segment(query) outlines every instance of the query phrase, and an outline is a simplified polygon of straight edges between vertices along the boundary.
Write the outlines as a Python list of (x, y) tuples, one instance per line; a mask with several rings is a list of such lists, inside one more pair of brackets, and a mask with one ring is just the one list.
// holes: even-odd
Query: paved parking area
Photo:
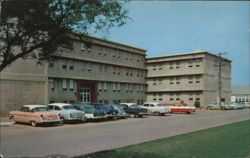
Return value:
[(166, 116), (149, 116), (144, 118), (130, 119), (126, 119), (114, 121), (97, 122), (80, 124), (74, 124), (74, 123), (49, 127), (32, 127), (28, 125), (21, 125), (21, 124), (5, 126), (1, 126), (1, 149), (0, 154), (10, 157), (13, 156), (28, 156), (33, 157), (37, 156), (40, 157), (54, 154), (68, 156), (76, 156), (94, 152), (104, 150), (135, 144), (157, 139), (164, 138), (185, 133), (208, 128), (239, 121), (250, 119), (250, 109), (243, 110), (227, 111), (219, 112), (199, 111), (194, 114), (189, 115), (185, 114), (170, 114)]

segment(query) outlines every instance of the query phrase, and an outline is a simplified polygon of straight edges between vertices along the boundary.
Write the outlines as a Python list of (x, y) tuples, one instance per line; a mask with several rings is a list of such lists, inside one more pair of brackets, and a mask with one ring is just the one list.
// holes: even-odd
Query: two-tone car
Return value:
[(110, 106), (112, 106), (118, 113), (117, 114), (118, 118), (125, 118), (129, 117), (128, 112), (127, 114), (125, 110), (124, 110), (123, 106), (122, 106), (118, 104), (110, 104)]
[(107, 118), (105, 112), (105, 110), (99, 109), (94, 109), (96, 108), (91, 105), (87, 103), (77, 103), (75, 104), (71, 104), (73, 105), (75, 109), (82, 111), (85, 113), (85, 116), (88, 121), (88, 119), (90, 120), (103, 119)]
[(76, 110), (71, 104), (65, 103), (52, 103), (47, 106), (50, 110), (55, 112), (58, 113), (59, 116), (62, 124), (63, 123), (66, 121), (82, 121), (82, 122), (86, 121), (86, 118), (84, 112), (80, 111), (81, 110)]
[(196, 108), (193, 106), (192, 106), (185, 104), (174, 104), (171, 106), (169, 106), (170, 110), (170, 113), (185, 113), (190, 114), (196, 111)]
[(53, 112), (52, 112), (44, 105), (23, 105), (19, 111), (10, 111), (9, 113), (9, 117), (12, 123), (14, 124), (18, 122), (22, 123), (26, 123), (30, 124), (35, 127), (36, 126), (39, 124), (52, 124), (59, 123), (60, 121), (60, 119), (57, 113)]

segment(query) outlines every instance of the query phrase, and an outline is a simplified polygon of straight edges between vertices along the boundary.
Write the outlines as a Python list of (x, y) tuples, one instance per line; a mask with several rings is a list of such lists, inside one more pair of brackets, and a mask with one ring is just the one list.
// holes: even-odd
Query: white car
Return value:
[(165, 114), (170, 112), (170, 108), (169, 107), (164, 105), (164, 104), (157, 102), (148, 102), (144, 103), (141, 107), (145, 108), (147, 109), (149, 114), (159, 115), (164, 116)]
[(58, 113), (59, 117), (60, 117), (61, 123), (64, 123), (64, 121), (86, 121), (86, 118), (84, 112), (80, 111), (81, 110), (76, 110), (71, 104), (63, 103), (52, 103), (47, 106), (50, 110), (55, 112)]

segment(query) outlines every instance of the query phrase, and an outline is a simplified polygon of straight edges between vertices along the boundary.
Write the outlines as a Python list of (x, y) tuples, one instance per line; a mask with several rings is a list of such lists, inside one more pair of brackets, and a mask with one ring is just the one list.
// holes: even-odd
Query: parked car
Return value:
[(221, 103), (221, 108), (219, 104), (215, 103), (214, 104), (210, 104), (206, 105), (206, 109), (209, 110), (232, 110), (232, 107), (229, 106), (229, 103)]
[(100, 109), (95, 109), (94, 107), (87, 103), (79, 103), (75, 104), (72, 104), (74, 107), (76, 109), (84, 112), (85, 114), (86, 119), (102, 119), (106, 118), (105, 111)]
[(130, 116), (125, 112), (125, 111), (123, 107), (123, 106), (116, 104), (110, 104), (110, 106), (112, 106), (117, 112), (118, 110), (118, 115), (117, 113), (118, 117), (119, 118), (126, 118)]
[(190, 106), (186, 104), (172, 104), (174, 105), (168, 107), (170, 107), (170, 113), (188, 113), (189, 114), (196, 111), (196, 108), (194, 106)]
[(167, 106), (161, 103), (155, 102), (147, 102), (143, 104), (142, 107), (148, 109), (149, 114), (159, 115), (164, 116), (165, 114), (170, 112), (170, 108)]
[(138, 105), (134, 103), (121, 103), (119, 104), (123, 107), (124, 111), (130, 115), (130, 117), (134, 118), (137, 117), (141, 118), (142, 117), (147, 114), (148, 110), (145, 108), (143, 108)]
[(62, 124), (63, 123), (66, 121), (84, 121), (82, 122), (86, 121), (86, 119), (85, 114), (81, 111), (75, 109), (71, 104), (63, 103), (51, 103), (53, 104), (49, 104), (48, 107), (50, 110), (55, 112), (58, 113), (59, 116)]
[(42, 105), (23, 105), (19, 111), (10, 111), (9, 113), (9, 117), (12, 123), (20, 122), (21, 123), (29, 123), (33, 126), (35, 127), (38, 124), (52, 124), (59, 123), (60, 121), (60, 119), (57, 113), (49, 111), (49, 110), (46, 106)]
[(230, 108), (231, 108), (235, 110), (240, 109), (244, 109), (245, 108), (245, 104), (244, 103), (240, 103), (232, 102), (229, 104)]
[(106, 115), (108, 119), (117, 119), (118, 117), (118, 111), (113, 108), (112, 106), (102, 103), (90, 103), (90, 105), (91, 105), (96, 109), (100, 110), (104, 110)]

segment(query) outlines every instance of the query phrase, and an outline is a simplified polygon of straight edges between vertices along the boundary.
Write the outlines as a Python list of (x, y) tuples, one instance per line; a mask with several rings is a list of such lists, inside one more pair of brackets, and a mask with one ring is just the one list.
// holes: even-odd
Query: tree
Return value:
[[(3, 0), (1, 4), (0, 38), (0, 72), (14, 61), (20, 58), (24, 58), (28, 56), (31, 56), (38, 59), (38, 61), (43, 60), (49, 60), (52, 55), (56, 53), (59, 48), (68, 47), (72, 44), (70, 37), (72, 33), (80, 38), (85, 37), (81, 35), (88, 35), (90, 31), (102, 31), (111, 27), (124, 25), (127, 19), (127, 10), (124, 9), (124, 3), (113, 0)], [(38, 55), (34, 53), (35, 49), (39, 52)]]

